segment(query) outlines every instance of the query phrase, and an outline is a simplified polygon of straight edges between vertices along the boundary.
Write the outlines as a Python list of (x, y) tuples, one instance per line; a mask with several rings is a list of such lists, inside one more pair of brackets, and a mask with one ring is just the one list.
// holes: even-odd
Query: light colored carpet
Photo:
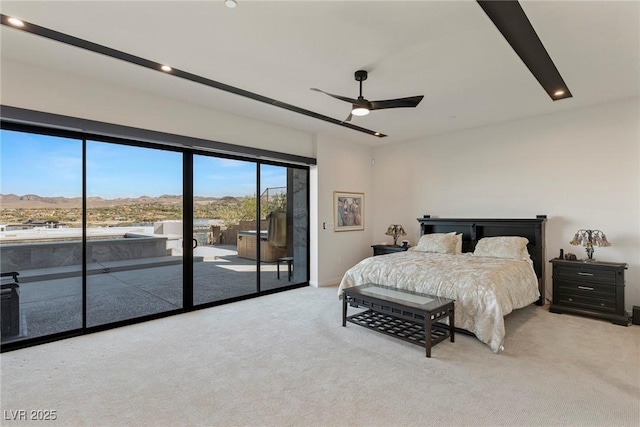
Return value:
[[(336, 296), (336, 288), (313, 288), (309, 287), (2, 354), (2, 425), (111, 426), (483, 426), (640, 426), (640, 326), (623, 327), (592, 319), (551, 313), (545, 308), (530, 306), (506, 317), (506, 351), (498, 355), (474, 338), (458, 334), (455, 343), (443, 342), (433, 348), (431, 360), (424, 357), (424, 349), (352, 324), (341, 327), (341, 305)], [(56, 410), (56, 421), (10, 421), (16, 410)]]

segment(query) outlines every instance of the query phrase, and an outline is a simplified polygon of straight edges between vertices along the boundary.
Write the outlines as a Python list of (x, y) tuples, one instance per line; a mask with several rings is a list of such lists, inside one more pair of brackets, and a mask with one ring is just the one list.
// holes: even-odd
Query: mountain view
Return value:
[[(81, 197), (68, 198), (64, 197), (45, 197), (32, 194), (21, 195), (9, 194), (0, 194), (0, 207), (3, 209), (21, 209), (78, 207), (81, 203)], [(100, 197), (87, 197), (87, 204), (92, 207), (106, 207), (146, 203), (171, 205), (182, 203), (182, 197), (177, 195), (162, 195), (158, 197), (141, 196), (136, 198), (104, 199)], [(226, 204), (235, 204), (239, 203), (240, 198), (231, 196), (227, 196), (220, 198), (195, 196), (194, 200), (196, 204), (205, 204), (209, 203)]]
[[(151, 224), (157, 221), (182, 219), (182, 197), (175, 195), (164, 195), (157, 197), (141, 196), (137, 198), (104, 199), (100, 197), (87, 197), (87, 223), (92, 226), (124, 226), (144, 224)], [(79, 196), (74, 198), (58, 197), (47, 197), (30, 194), (24, 195), (0, 194), (0, 223), (13, 225), (37, 222), (54, 222), (64, 224), (69, 227), (81, 227), (82, 200)], [(233, 223), (246, 217), (255, 217), (255, 197), (240, 197), (226, 196), (221, 198), (195, 196), (194, 201), (194, 219), (225, 219)]]
[[(104, 199), (100, 197), (87, 197), (87, 225), (92, 226), (125, 226), (146, 224), (150, 225), (157, 221), (182, 219), (182, 197), (177, 195), (164, 195), (156, 197), (142, 196), (135, 198)], [(8, 226), (30, 223), (54, 222), (70, 227), (82, 227), (82, 199), (78, 197), (71, 198), (61, 197), (45, 197), (32, 194), (21, 195), (9, 194), (0, 194), (0, 223)], [(256, 197), (252, 196), (239, 197), (225, 196), (221, 198), (194, 196), (194, 219), (221, 219), (228, 225), (237, 224), (242, 220), (255, 218), (256, 206)], [(261, 202), (262, 212), (268, 212), (274, 209), (284, 209), (286, 201), (286, 194), (282, 193)]]

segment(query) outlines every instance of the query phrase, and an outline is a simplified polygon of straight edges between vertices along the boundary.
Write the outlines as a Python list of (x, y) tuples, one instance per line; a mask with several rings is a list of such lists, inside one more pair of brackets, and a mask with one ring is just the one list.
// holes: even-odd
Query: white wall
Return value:
[[(317, 270), (311, 269), (311, 286), (325, 286), (337, 284), (347, 269), (372, 253), (371, 245), (374, 220), (376, 214), (373, 209), (375, 198), (373, 183), (372, 149), (366, 146), (326, 136), (318, 135), (316, 151), (317, 158), (317, 224), (311, 223), (312, 245), (314, 241), (313, 236), (317, 236), (317, 249), (316, 258), (311, 260), (311, 264), (317, 263)], [(364, 230), (359, 231), (337, 232), (333, 230), (333, 191), (364, 192)]]
[[(375, 148), (374, 187), (375, 192), (373, 230), (384, 230), (389, 223), (400, 221), (409, 233), (408, 239), (414, 244), (419, 234), (417, 217), (427, 214), (437, 217), (533, 218), (538, 214), (548, 214), (546, 229), (546, 259), (557, 257), (561, 248), (584, 259), (584, 248), (568, 245), (574, 233), (581, 228), (595, 228), (605, 232), (612, 246), (605, 248), (595, 248), (595, 258), (604, 261), (625, 262), (629, 264), (626, 276), (626, 306), (640, 305), (640, 100), (635, 98), (623, 101), (423, 139), (402, 144)], [(551, 296), (551, 269), (547, 268), (547, 290)]]
[[(268, 150), (309, 157), (313, 155), (312, 135), (261, 121), (249, 119), (146, 93), (104, 83), (100, 81), (48, 70), (29, 64), (3, 59), (1, 79), (2, 86), (0, 102), (5, 105), (141, 128)], [(211, 90), (212, 97), (217, 93)]]

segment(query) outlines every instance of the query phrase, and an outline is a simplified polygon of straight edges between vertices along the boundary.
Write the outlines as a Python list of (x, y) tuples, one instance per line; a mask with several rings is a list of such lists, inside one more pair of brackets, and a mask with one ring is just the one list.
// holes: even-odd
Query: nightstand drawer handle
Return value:
[(579, 272), (576, 274), (580, 275), (585, 276), (594, 276), (594, 274), (592, 273)]
[(592, 291), (595, 289), (591, 287), (582, 286), (578, 286), (577, 288), (583, 290), (587, 290)]

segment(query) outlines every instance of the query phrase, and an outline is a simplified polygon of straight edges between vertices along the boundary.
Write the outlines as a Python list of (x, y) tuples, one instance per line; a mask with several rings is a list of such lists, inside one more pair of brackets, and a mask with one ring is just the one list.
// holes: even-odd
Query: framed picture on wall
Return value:
[(350, 192), (334, 191), (334, 231), (351, 231), (364, 230), (364, 193)]

